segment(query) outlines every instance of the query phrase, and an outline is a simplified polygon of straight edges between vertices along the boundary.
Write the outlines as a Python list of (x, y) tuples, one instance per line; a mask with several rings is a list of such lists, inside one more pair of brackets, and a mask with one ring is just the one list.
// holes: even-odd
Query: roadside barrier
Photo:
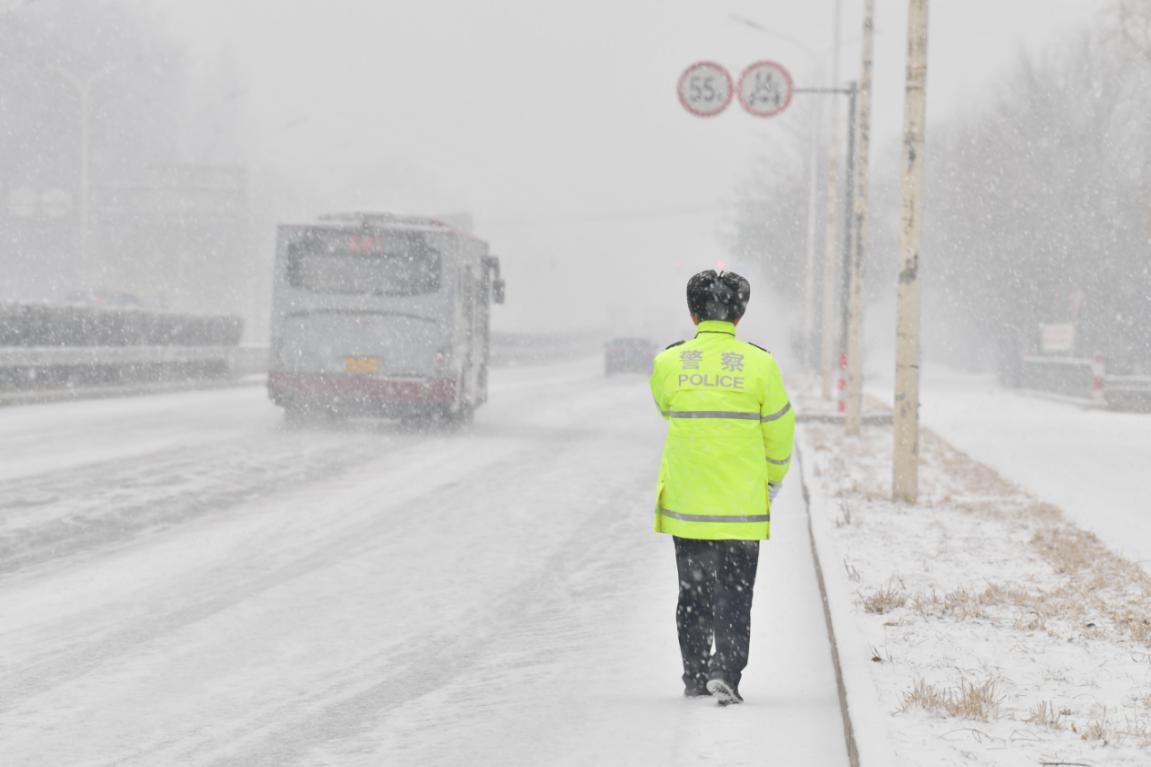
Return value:
[(1151, 376), (1108, 374), (1104, 357), (1098, 355), (1090, 358), (1029, 356), (1022, 357), (1019, 380), (1019, 388), (1035, 393), (1092, 407), (1126, 410), (1151, 410)]
[(123, 387), (221, 379), (266, 367), (266, 361), (255, 360), (251, 351), (238, 346), (244, 328), (241, 318), (232, 316), (167, 313), (134, 308), (26, 303), (0, 303), (0, 392), (31, 392)]
[[(60, 395), (95, 396), (102, 391), (140, 392), (241, 382), (268, 371), (269, 347), (237, 345), (243, 327), (238, 318), (180, 315), (164, 316), (136, 310), (94, 310), (66, 306), (67, 311), (40, 311), (44, 308), (0, 304), (0, 399), (0, 403), (60, 400)], [(496, 333), (492, 335), (491, 366), (496, 368), (549, 363), (598, 352), (600, 336), (585, 334)], [(130, 322), (138, 331), (131, 335), (120, 332)], [(96, 343), (114, 338), (118, 343)]]
[(243, 334), (243, 320), (235, 316), (159, 312), (134, 308), (69, 305), (0, 303), (0, 347), (106, 347), (145, 346), (237, 346)]

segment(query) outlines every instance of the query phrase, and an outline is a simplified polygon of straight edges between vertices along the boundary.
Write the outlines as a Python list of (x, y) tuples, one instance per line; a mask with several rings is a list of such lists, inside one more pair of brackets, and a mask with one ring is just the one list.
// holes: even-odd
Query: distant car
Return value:
[(616, 338), (607, 342), (605, 346), (605, 374), (609, 376), (620, 372), (637, 372), (650, 373), (653, 360), (657, 350), (655, 344), (646, 339), (638, 338)]

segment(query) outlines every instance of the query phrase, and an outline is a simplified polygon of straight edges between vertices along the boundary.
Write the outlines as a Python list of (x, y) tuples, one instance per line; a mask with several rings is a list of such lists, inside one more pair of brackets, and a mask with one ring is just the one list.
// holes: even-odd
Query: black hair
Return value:
[(713, 320), (736, 322), (743, 316), (750, 297), (750, 284), (745, 278), (733, 272), (725, 271), (706, 270), (693, 275), (687, 283), (687, 301), (690, 312), (700, 321)]

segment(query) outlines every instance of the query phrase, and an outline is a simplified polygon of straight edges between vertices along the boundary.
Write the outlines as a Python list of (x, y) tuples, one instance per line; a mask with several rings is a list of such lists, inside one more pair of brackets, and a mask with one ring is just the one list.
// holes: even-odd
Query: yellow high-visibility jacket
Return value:
[(659, 410), (668, 421), (668, 433), (661, 461), (654, 530), (686, 538), (716, 540), (756, 540), (770, 538), (769, 482), (780, 483), (788, 471), (792, 451), (795, 417), (773, 356), (758, 346), (737, 340), (733, 322), (700, 321), (695, 339), (670, 346), (655, 358), (650, 386)]

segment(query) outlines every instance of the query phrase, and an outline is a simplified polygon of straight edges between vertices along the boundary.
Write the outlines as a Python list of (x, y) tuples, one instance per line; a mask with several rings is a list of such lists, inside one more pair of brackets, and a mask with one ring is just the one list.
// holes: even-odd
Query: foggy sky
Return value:
[[(718, 60), (734, 73), (757, 58), (774, 58), (791, 68), (799, 85), (817, 82), (808, 53), (788, 40), (801, 40), (829, 67), (832, 0), (805, 2), (557, 2), (437, 0), (379, 3), (366, 0), (155, 0), (175, 30), (206, 68), (226, 56), (235, 60), (242, 81), (248, 162), (283, 173), (325, 207), (474, 212), (480, 233), (504, 258), (510, 302), (495, 315), (495, 326), (540, 329), (611, 324), (619, 330), (665, 336), (682, 315), (682, 284), (690, 273), (725, 259), (733, 268), (751, 269), (726, 258), (715, 235), (753, 155), (762, 154), (802, 163), (803, 111), (799, 103), (772, 121), (750, 118), (735, 103), (719, 118), (704, 120), (685, 114), (675, 98), (675, 81), (685, 65), (702, 58)], [(1103, 10), (1099, 0), (938, 0), (932, 4), (928, 118), (935, 123), (978, 109), (1000, 75), (1025, 50), (1037, 53)], [(906, 4), (904, 0), (878, 0), (873, 159), (901, 128)], [(842, 80), (859, 72), (859, 2), (844, 2)], [(758, 290), (748, 320), (765, 328), (771, 311), (766, 291)], [(781, 34), (769, 36), (731, 20), (734, 13)]]

